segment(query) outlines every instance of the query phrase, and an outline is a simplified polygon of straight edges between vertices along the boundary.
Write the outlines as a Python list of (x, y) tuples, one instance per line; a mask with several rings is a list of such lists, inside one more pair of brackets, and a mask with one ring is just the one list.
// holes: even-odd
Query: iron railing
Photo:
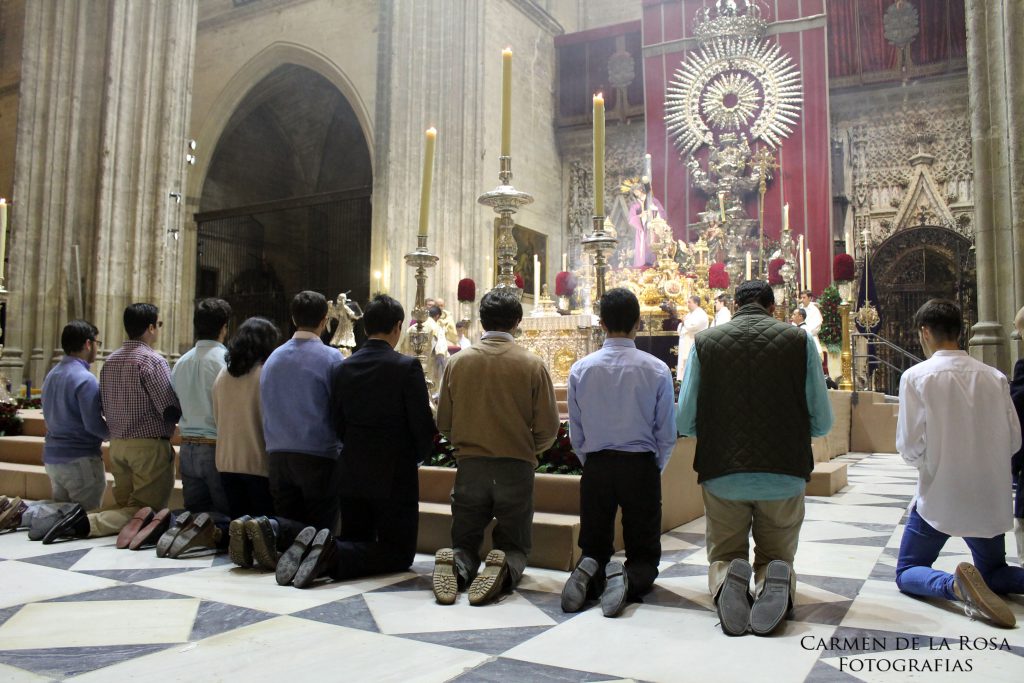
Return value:
[[(855, 332), (850, 335), (854, 382), (855, 389), (878, 391), (894, 396), (898, 395), (900, 378), (907, 369), (923, 360), (905, 349), (876, 334)], [(858, 344), (858, 340), (863, 340), (864, 344)]]

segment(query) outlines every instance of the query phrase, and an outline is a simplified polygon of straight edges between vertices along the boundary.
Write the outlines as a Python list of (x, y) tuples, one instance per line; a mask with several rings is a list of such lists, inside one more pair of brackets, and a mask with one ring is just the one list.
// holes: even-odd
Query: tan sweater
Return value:
[(551, 377), (541, 359), (514, 342), (490, 337), (453, 356), (446, 367), (441, 385), (437, 417), (438, 430), (449, 438), (456, 450), (456, 457), (511, 457), (537, 463), (536, 455), (551, 446), (558, 434), (559, 418)]
[(260, 398), (260, 376), (263, 365), (258, 364), (242, 377), (233, 377), (225, 369), (220, 372), (213, 385), (213, 411), (218, 433), (215, 461), (219, 472), (248, 474), (269, 477), (268, 458), (264, 439)]

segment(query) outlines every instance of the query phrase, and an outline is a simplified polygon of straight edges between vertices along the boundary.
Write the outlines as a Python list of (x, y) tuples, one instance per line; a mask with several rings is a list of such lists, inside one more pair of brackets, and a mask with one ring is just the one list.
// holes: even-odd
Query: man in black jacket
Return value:
[[(734, 298), (739, 307), (731, 321), (698, 334), (687, 363), (677, 411), (677, 427), (680, 434), (698, 437), (694, 465), (705, 503), (709, 586), (719, 613), (724, 633), (741, 636), (748, 628), (757, 635), (766, 635), (776, 629), (791, 606), (795, 579), (792, 567), (804, 514), (804, 489), (813, 468), (811, 437), (825, 435), (832, 426), (833, 416), (814, 340), (802, 330), (774, 319), (774, 293), (766, 281), (746, 281), (738, 287)], [(753, 572), (758, 598), (751, 607), (749, 586)], [(753, 569), (749, 563), (749, 537), (752, 530), (755, 545)]]
[(387, 295), (377, 295), (367, 306), (362, 319), (368, 339), (362, 347), (339, 366), (333, 379), (332, 416), (341, 443), (341, 533), (336, 540), (328, 529), (318, 530), (307, 548), (298, 548), (290, 555), (302, 557), (292, 584), (304, 588), (323, 575), (338, 580), (405, 570), (413, 563), (418, 529), (418, 464), (428, 456), (437, 430), (430, 410), (423, 370), (417, 360), (394, 351), (401, 334), (405, 313), (400, 303)]

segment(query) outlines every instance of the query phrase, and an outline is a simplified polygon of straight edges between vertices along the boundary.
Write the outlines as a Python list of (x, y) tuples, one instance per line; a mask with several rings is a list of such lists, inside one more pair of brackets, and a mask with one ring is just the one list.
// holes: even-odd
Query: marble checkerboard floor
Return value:
[[(277, 586), (272, 574), (233, 567), (225, 555), (187, 560), (158, 559), (152, 552), (115, 551), (112, 538), (75, 541), (47, 546), (28, 541), (24, 533), (0, 535), (0, 681), (461, 681), (902, 681), (907, 679), (1013, 681), (1024, 680), (1024, 627), (1005, 631), (968, 618), (954, 607), (901, 596), (893, 582), (896, 553), (917, 474), (894, 455), (850, 455), (849, 487), (831, 498), (809, 498), (796, 566), (800, 579), (794, 619), (772, 638), (731, 638), (722, 634), (707, 589), (702, 518), (663, 535), (663, 569), (652, 594), (616, 619), (604, 619), (597, 607), (575, 615), (561, 614), (558, 595), (567, 573), (529, 568), (517, 592), (483, 609), (468, 606), (464, 595), (456, 606), (440, 607), (431, 599), (429, 577), (433, 558), (419, 555), (411, 571), (357, 582), (324, 584), (305, 590)], [(969, 557), (966, 546), (956, 539), (948, 544), (937, 565), (948, 570)], [(1011, 603), (1019, 621), (1024, 622), (1024, 601), (1018, 595)]]

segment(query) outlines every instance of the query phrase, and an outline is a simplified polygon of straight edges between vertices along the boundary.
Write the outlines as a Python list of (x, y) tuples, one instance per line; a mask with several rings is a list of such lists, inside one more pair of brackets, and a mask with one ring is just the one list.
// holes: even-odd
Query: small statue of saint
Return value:
[(344, 357), (350, 356), (356, 344), (354, 332), (354, 322), (362, 318), (363, 314), (357, 303), (347, 299), (347, 293), (340, 293), (337, 297), (336, 301), (328, 302), (328, 319), (338, 321), (329, 344), (338, 349)]

